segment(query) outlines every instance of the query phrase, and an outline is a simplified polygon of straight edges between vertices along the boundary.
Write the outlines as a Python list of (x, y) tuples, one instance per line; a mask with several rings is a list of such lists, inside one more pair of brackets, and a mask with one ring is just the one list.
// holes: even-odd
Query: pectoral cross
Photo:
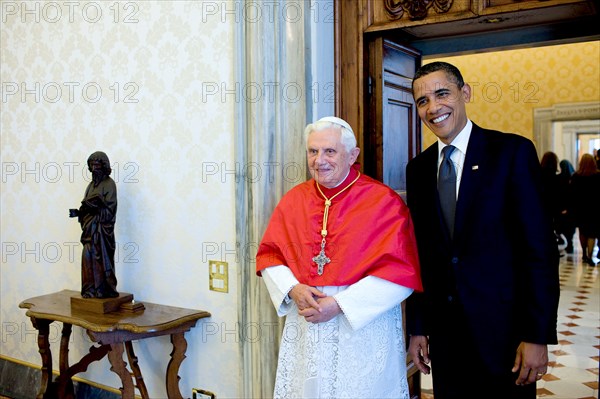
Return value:
[(324, 265), (330, 263), (331, 259), (326, 256), (324, 249), (325, 244), (323, 239), (322, 243), (321, 244), (321, 249), (320, 253), (316, 256), (311, 259), (318, 265), (318, 275), (322, 275), (323, 273), (323, 269)]
[(329, 209), (332, 204), (332, 200), (346, 190), (351, 186), (358, 180), (361, 175), (359, 171), (356, 177), (353, 181), (330, 198), (327, 198), (320, 188), (317, 178), (315, 181), (316, 186), (319, 192), (325, 201), (324, 206), (324, 211), (321, 235), (322, 236), (321, 249), (320, 253), (311, 259), (318, 265), (318, 275), (323, 275), (323, 266), (331, 262), (331, 259), (326, 256), (325, 251), (326, 240), (327, 232), (327, 224), (329, 212)]

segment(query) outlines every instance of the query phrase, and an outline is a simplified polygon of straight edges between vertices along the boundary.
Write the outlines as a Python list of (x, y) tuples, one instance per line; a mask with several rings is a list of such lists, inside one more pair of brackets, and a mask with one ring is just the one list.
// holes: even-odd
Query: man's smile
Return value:
[(433, 119), (431, 119), (431, 122), (435, 124), (439, 123), (447, 119), (450, 115), (449, 113), (447, 114), (445, 114)]

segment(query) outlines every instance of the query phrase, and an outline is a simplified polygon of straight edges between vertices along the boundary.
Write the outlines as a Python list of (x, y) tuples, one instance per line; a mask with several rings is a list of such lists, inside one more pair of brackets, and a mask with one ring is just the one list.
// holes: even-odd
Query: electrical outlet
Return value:
[(209, 391), (196, 388), (193, 388), (192, 391), (193, 395), (192, 398), (195, 399), (216, 399), (216, 395), (213, 393)]
[(214, 291), (228, 293), (228, 262), (209, 260), (209, 289)]

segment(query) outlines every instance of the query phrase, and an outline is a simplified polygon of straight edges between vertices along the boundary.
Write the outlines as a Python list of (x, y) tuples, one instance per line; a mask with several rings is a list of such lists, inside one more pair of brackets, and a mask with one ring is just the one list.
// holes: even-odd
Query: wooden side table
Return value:
[[(170, 334), (173, 349), (167, 369), (165, 382), (168, 398), (183, 399), (179, 387), (179, 368), (186, 355), (187, 343), (183, 335), (196, 325), (197, 320), (210, 316), (210, 312), (175, 307), (144, 302), (145, 310), (136, 313), (120, 310), (103, 314), (88, 312), (71, 308), (71, 297), (78, 296), (79, 292), (71, 290), (57, 292), (28, 299), (20, 303), (19, 307), (29, 309), (26, 313), (38, 331), (38, 344), (42, 362), (42, 376), (41, 385), (37, 398), (49, 399), (56, 394), (60, 398), (75, 398), (71, 377), (80, 372), (86, 371), (90, 363), (101, 359), (107, 354), (113, 372), (119, 376), (123, 385), (121, 389), (123, 398), (134, 398), (134, 391), (136, 387), (144, 399), (149, 398), (137, 359), (133, 350), (132, 341)], [(68, 357), (68, 346), (73, 325), (84, 328), (92, 341), (100, 345), (90, 347), (89, 353), (74, 365), (69, 366)], [(49, 340), (49, 326), (55, 320), (63, 323), (59, 357), (59, 375), (54, 383), (56, 392), (52, 392), (52, 358)], [(123, 359), (124, 351), (127, 355), (132, 373), (127, 368), (127, 364)]]

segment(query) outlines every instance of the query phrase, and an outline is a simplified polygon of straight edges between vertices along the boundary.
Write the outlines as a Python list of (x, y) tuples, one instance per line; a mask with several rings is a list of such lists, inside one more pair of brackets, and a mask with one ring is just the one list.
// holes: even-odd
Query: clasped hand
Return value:
[(334, 298), (313, 287), (303, 284), (296, 284), (289, 293), (290, 298), (295, 302), (299, 310), (298, 314), (304, 317), (307, 322), (318, 323), (327, 322), (337, 315), (341, 313), (341, 309)]

